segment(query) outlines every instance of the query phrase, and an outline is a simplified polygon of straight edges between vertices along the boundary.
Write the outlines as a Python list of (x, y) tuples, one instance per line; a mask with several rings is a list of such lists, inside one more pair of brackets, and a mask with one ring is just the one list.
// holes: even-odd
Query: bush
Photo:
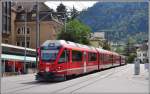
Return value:
[(129, 54), (129, 56), (127, 58), (127, 63), (133, 63), (134, 59), (136, 56), (136, 54), (134, 53), (133, 53)]

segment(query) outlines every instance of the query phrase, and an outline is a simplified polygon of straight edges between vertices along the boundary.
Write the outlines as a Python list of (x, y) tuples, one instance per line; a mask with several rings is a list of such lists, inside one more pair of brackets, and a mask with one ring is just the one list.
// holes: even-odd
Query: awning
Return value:
[[(24, 61), (25, 60), (24, 56), (14, 55), (5, 54), (1, 54), (1, 58), (7, 60), (17, 60)], [(35, 62), (36, 61), (36, 57), (32, 57), (26, 56), (26, 61), (29, 62)]]

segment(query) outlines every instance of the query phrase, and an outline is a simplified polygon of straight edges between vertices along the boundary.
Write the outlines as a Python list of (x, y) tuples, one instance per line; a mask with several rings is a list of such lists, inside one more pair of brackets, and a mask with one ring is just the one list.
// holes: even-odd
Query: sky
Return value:
[(46, 4), (46, 5), (51, 8), (55, 10), (56, 10), (57, 6), (61, 3), (62, 3), (66, 6), (68, 10), (72, 9), (74, 5), (75, 9), (79, 10), (77, 11), (82, 11), (84, 9), (88, 9), (86, 8), (91, 7), (98, 1), (48, 1), (44, 3)]

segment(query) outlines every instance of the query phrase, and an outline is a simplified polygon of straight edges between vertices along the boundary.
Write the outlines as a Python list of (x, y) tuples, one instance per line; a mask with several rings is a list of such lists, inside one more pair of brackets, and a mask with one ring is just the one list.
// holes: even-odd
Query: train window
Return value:
[(113, 63), (113, 55), (110, 55), (109, 57), (109, 61)]
[(88, 53), (88, 61), (96, 61), (96, 53)]
[(69, 57), (68, 59), (69, 55), (69, 51), (65, 50), (64, 50), (61, 55), (58, 62), (60, 65), (60, 63), (64, 63), (68, 61)]
[(99, 57), (100, 61), (103, 61), (103, 54), (100, 54)]
[(41, 59), (44, 61), (49, 61), (50, 62), (55, 61), (58, 53), (58, 50), (41, 50)]
[(72, 62), (81, 62), (82, 60), (82, 52), (73, 50), (72, 53)]
[(104, 62), (108, 62), (109, 58), (107, 54), (104, 54)]

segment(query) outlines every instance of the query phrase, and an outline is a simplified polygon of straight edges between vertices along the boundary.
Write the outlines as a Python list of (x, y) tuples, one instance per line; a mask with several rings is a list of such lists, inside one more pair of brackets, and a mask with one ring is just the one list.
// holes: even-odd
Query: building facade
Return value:
[(105, 40), (105, 33), (103, 32), (93, 32), (95, 33), (91, 33), (90, 40), (90, 44), (95, 47), (101, 47), (99, 48), (103, 47), (103, 44)]
[(11, 36), (11, 23), (10, 25), (11, 21), (11, 2), (2, 2), (2, 22), (3, 20), (2, 25), (2, 31), (3, 29), (2, 34), (3, 38), (2, 42), (9, 43), (9, 41), (11, 38), (10, 34)]
[(140, 45), (136, 52), (137, 53), (137, 57), (141, 62), (142, 63), (148, 63), (149, 62), (148, 57), (149, 59), (148, 46), (148, 41), (146, 41), (146, 42)]
[[(3, 25), (2, 41), (3, 43), (15, 45), (25, 47), (25, 41), (26, 43), (26, 47), (29, 48), (35, 48), (36, 46), (36, 23), (36, 4), (34, 3), (28, 2), (20, 3), (16, 3), (4, 2), (3, 5), (3, 18), (6, 18)], [(38, 43), (42, 44), (42, 43), (47, 40), (51, 40), (56, 39), (58, 31), (62, 28), (63, 24), (56, 19), (54, 19), (53, 15), (50, 13), (51, 9), (50, 9), (43, 3), (39, 3), (39, 16), (40, 38), (40, 42)], [(25, 40), (26, 38), (26, 42)]]
[[(37, 25), (36, 20), (36, 4), (34, 3), (28, 2), (24, 3), (4, 2), (3, 1), (2, 8), (2, 16), (3, 20), (2, 27), (2, 52), (1, 59), (2, 57), (2, 71), (4, 76), (16, 74), (19, 70), (20, 71), (23, 73), (31, 73), (36, 71), (36, 68), (37, 64), (35, 56), (36, 56), (36, 49), (35, 51), (36, 45), (36, 35), (37, 31), (36, 26)], [(53, 40), (57, 38), (57, 33), (59, 32), (63, 25), (60, 21), (59, 22), (55, 16), (50, 14), (51, 9), (50, 9), (43, 3), (39, 3), (39, 16), (40, 38), (40, 44), (41, 44), (47, 40)], [(25, 50), (25, 43), (27, 48)], [(26, 55), (25, 53), (26, 50)], [(25, 58), (26, 56), (26, 60)]]

